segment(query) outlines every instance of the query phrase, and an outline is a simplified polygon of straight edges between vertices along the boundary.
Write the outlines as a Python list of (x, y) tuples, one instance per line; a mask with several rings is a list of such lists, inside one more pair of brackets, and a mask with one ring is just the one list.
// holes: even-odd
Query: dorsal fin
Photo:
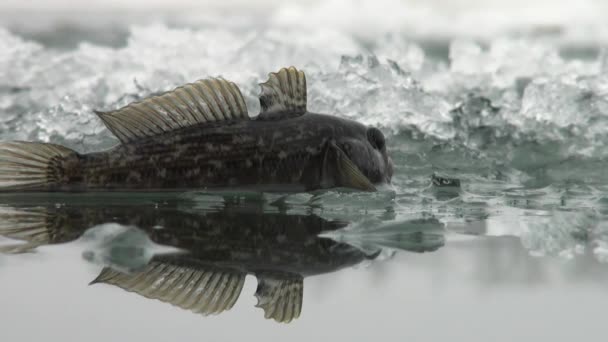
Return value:
[(262, 90), (259, 98), (261, 107), (260, 117), (263, 119), (290, 117), (302, 115), (306, 112), (307, 98), (306, 78), (304, 72), (297, 70), (294, 66), (287, 68), (283, 68), (279, 71), (275, 73), (270, 73), (267, 81), (260, 84)]
[(271, 318), (280, 323), (288, 323), (299, 317), (302, 309), (303, 287), (303, 279), (300, 275), (286, 274), (270, 274), (265, 273), (261, 274), (257, 274), (258, 282), (258, 286), (255, 295), (258, 300), (256, 307), (264, 308), (265, 318)]
[(109, 130), (123, 143), (129, 142), (145, 137), (152, 136), (183, 127), (208, 122), (227, 120), (240, 120), (249, 118), (245, 102), (241, 93), (237, 86), (233, 83), (220, 78), (209, 78), (190, 83), (159, 95), (150, 97), (141, 101), (132, 103), (115, 111), (105, 112), (96, 112)]
[(103, 283), (114, 285), (130, 292), (134, 292), (147, 298), (159, 300), (203, 315), (218, 314), (231, 308), (236, 303), (245, 281), (245, 274), (236, 271), (215, 269), (202, 269), (185, 266), (178, 266), (162, 262), (152, 261), (142, 271), (129, 274), (120, 272), (107, 267), (103, 269), (100, 275), (90, 284)]

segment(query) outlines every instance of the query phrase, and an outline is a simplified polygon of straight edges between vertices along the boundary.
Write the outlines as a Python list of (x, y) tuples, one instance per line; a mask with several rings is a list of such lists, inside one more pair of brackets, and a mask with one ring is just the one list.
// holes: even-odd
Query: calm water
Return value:
[[(53, 339), (106, 341), (114, 338), (159, 341), (175, 338), (227, 340), (258, 338), (305, 340), (330, 337), (363, 340), (386, 337), (425, 340), (463, 338), (503, 340), (522, 339), (566, 341), (581, 335), (602, 336), (602, 301), (608, 297), (606, 270), (595, 231), (580, 230), (557, 233), (573, 224), (553, 225), (539, 232), (531, 230), (518, 235), (501, 232), (520, 221), (518, 212), (490, 219), (486, 216), (446, 225), (430, 211), (396, 213), (397, 203), (389, 194), (357, 194), (361, 203), (350, 213), (332, 203), (331, 196), (348, 196), (332, 192), (319, 194), (277, 195), (246, 193), (132, 194), (103, 194), (2, 196), (0, 232), (13, 239), (4, 238), (0, 258), (3, 334), (13, 340)], [(211, 305), (196, 307), (200, 314), (152, 298), (175, 297), (187, 290), (179, 289), (177, 278), (200, 287), (197, 302), (204, 302), (230, 283), (228, 275), (214, 287), (204, 287), (194, 273), (178, 278), (178, 271), (234, 275), (244, 282), (232, 309), (221, 310)], [(264, 318), (264, 309), (255, 307), (259, 279), (303, 282), (303, 298), (300, 317), (287, 324)], [(555, 251), (554, 245), (569, 245), (574, 250), (567, 256), (532, 256), (542, 250)], [(139, 292), (132, 285), (137, 276), (150, 276)], [(157, 271), (160, 264), (168, 273)]]
[(271, 340), (307, 341), (332, 338), (355, 341), (382, 339), (497, 341), (565, 341), (604, 338), (604, 304), (608, 299), (608, 42), (604, 2), (587, 0), (576, 6), (541, 1), (522, 18), (519, 7), (479, 1), (429, 2), (380, 0), (355, 6), (341, 0), (275, 6), (270, 0), (263, 4), (178, 12), (148, 11), (84, 13), (86, 9), (58, 7), (52, 16), (43, 9), (0, 12), (0, 140), (29, 140), (59, 143), (82, 152), (100, 151), (117, 143), (94, 114), (203, 77), (220, 75), (239, 84), (251, 116), (258, 114), (258, 83), (283, 66), (295, 65), (307, 73), (309, 109), (375, 125), (383, 131), (396, 168), (393, 182), (376, 193), (334, 191), (294, 194), (223, 192), (0, 195), (0, 335), (8, 341), (60, 340), (64, 341)]

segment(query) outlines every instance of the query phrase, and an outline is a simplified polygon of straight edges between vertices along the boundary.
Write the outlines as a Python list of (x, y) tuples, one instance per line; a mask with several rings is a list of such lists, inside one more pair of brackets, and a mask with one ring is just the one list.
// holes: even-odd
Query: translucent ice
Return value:
[(82, 256), (88, 261), (110, 267), (123, 272), (133, 272), (146, 266), (154, 255), (165, 253), (175, 253), (180, 250), (159, 245), (153, 243), (145, 232), (135, 227), (126, 226), (112, 223), (108, 223), (93, 227), (84, 232), (80, 240), (85, 246)]
[(583, 253), (588, 242), (595, 232), (597, 224), (597, 216), (592, 212), (587, 211), (577, 212), (560, 212), (552, 212), (551, 215), (541, 215), (537, 216), (523, 217), (522, 220), (527, 228), (521, 237), (523, 245), (533, 253), (541, 255), (559, 255), (567, 258), (571, 258), (578, 254)]

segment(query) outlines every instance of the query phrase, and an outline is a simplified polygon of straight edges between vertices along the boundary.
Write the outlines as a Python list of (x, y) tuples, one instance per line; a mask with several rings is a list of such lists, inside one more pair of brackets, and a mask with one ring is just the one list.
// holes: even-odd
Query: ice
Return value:
[(606, 97), (597, 93), (580, 83), (569, 84), (549, 79), (543, 79), (531, 83), (526, 89), (523, 97), (521, 114), (522, 120), (522, 131), (540, 132), (539, 136), (544, 139), (568, 143), (569, 147), (567, 153), (569, 155), (598, 156), (605, 156), (606, 131), (608, 127), (608, 103)]
[(586, 246), (596, 232), (598, 221), (597, 215), (589, 210), (578, 212), (554, 212), (549, 215), (543, 216), (537, 216), (523, 217), (522, 221), (525, 231), (521, 236), (522, 244), (534, 254), (539, 255), (558, 255), (567, 258), (573, 258), (575, 255), (584, 253)]
[(152, 242), (147, 234), (143, 231), (135, 227), (128, 226), (112, 223), (107, 223), (92, 227), (85, 231), (79, 240), (84, 247), (83, 258), (90, 262), (113, 268), (119, 271), (126, 272), (134, 272), (146, 266), (154, 255), (166, 253), (175, 253), (180, 251), (177, 249), (159, 245)]
[(435, 218), (421, 218), (411, 219), (399, 218), (387, 222), (371, 219), (356, 222), (347, 227), (337, 230), (323, 233), (319, 236), (328, 238), (341, 243), (346, 243), (362, 250), (367, 254), (372, 255), (386, 249), (391, 250), (400, 250), (418, 253), (430, 252), (439, 249), (445, 244), (444, 231), (444, 225)]
[(133, 27), (125, 48), (111, 48), (82, 43), (75, 50), (61, 51), (46, 48), (19, 38), (1, 28), (0, 44), (7, 47), (1, 61), (2, 73), (0, 88), (9, 97), (0, 103), (8, 115), (3, 115), (0, 122), (0, 132), (6, 139), (23, 139), (60, 142), (83, 151), (104, 148), (117, 141), (109, 136), (92, 111), (112, 109), (152, 93), (168, 90), (184, 83), (208, 76), (223, 76), (238, 83), (247, 97), (247, 102), (254, 114), (258, 107), (257, 102), (258, 83), (264, 81), (268, 72), (293, 64), (312, 71), (319, 69), (318, 65), (326, 65), (328, 60), (336, 60), (344, 53), (353, 52), (353, 41), (338, 35), (270, 30), (250, 32), (238, 32), (214, 29), (170, 29), (163, 25)]
[(451, 119), (449, 113), (451, 105), (448, 101), (424, 90), (412, 76), (410, 72), (401, 68), (397, 62), (389, 59), (381, 61), (376, 55), (369, 55), (343, 56), (337, 71), (327, 73), (320, 78), (320, 82), (311, 82), (309, 89), (312, 100), (310, 104), (311, 109), (323, 112), (333, 113), (385, 128), (391, 133), (398, 133), (400, 129), (409, 126), (416, 126), (431, 134), (448, 140), (453, 134), (450, 125)]
[(410, 42), (406, 36), (398, 34), (385, 34), (378, 40), (374, 44), (372, 51), (379, 59), (395, 61), (399, 66), (399, 67), (410, 72), (418, 74), (419, 72), (423, 72), (425, 67), (432, 67), (429, 62), (425, 52), (420, 46), (414, 43)]
[(493, 86), (504, 88), (511, 87), (518, 78), (549, 74), (553, 75), (566, 72), (571, 68), (558, 54), (557, 50), (546, 44), (522, 39), (497, 39), (492, 42), (487, 50), (483, 49), (479, 44), (471, 41), (454, 41), (450, 47), (451, 72), (477, 77), (485, 75), (491, 76)]
[[(385, 34), (368, 48), (355, 38), (333, 30), (282, 30), (267, 28), (245, 31), (222, 28), (169, 28), (163, 25), (132, 26), (126, 46), (118, 48), (105, 47), (83, 42), (75, 50), (61, 51), (47, 48), (2, 30), (0, 38), (7, 51), (2, 56), (3, 83), (0, 88), (5, 96), (0, 104), (7, 114), (2, 117), (0, 132), (8, 139), (25, 139), (60, 142), (83, 151), (106, 148), (115, 142), (92, 111), (112, 109), (144, 96), (210, 75), (223, 76), (236, 82), (244, 92), (252, 116), (260, 109), (257, 103), (258, 83), (264, 80), (267, 73), (286, 65), (296, 65), (306, 70), (309, 81), (309, 106), (311, 110), (336, 114), (379, 126), (388, 133), (397, 134), (415, 127), (423, 133), (450, 142), (458, 138), (469, 148), (480, 148), (489, 139), (512, 132), (499, 129), (513, 125), (516, 133), (534, 134), (533, 139), (573, 140), (577, 150), (572, 153), (592, 156), (603, 151), (598, 147), (604, 140), (601, 133), (605, 128), (605, 80), (596, 73), (603, 62), (574, 62), (562, 60), (556, 49), (544, 43), (517, 39), (497, 39), (486, 48), (472, 41), (457, 40), (450, 45), (450, 66), (426, 56), (422, 48), (399, 34)], [(475, 110), (475, 101), (487, 102), (488, 110)]]

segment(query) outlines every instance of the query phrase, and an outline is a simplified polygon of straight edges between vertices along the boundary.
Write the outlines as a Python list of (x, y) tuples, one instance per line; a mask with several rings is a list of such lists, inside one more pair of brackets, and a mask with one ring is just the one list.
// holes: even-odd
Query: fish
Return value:
[(361, 191), (375, 191), (378, 184), (390, 183), (393, 172), (393, 162), (388, 154), (384, 135), (378, 128), (367, 126), (353, 120), (308, 111), (306, 79), (304, 72), (292, 66), (269, 74), (268, 80), (260, 85), (262, 90), (259, 99), (261, 110), (257, 116), (250, 117), (242, 94), (236, 84), (222, 78), (206, 78), (107, 112), (95, 111), (98, 117), (121, 143), (106, 151), (82, 154), (66, 147), (50, 143), (17, 141), (0, 143), (0, 192), (32, 191), (49, 192), (122, 191), (237, 188), (266, 191), (295, 192), (337, 188), (348, 188)]
[[(258, 307), (264, 310), (264, 317), (282, 323), (288, 323), (298, 318), (302, 311), (304, 278), (333, 272), (375, 258), (379, 253), (366, 253), (356, 247), (319, 236), (321, 232), (343, 228), (347, 222), (328, 220), (312, 214), (307, 215), (276, 212), (265, 212), (262, 206), (249, 204), (229, 203), (213, 211), (191, 210), (186, 202), (163, 198), (165, 204), (158, 207), (148, 202), (130, 202), (108, 201), (110, 205), (102, 206), (76, 198), (62, 200), (63, 206), (55, 206), (56, 199), (44, 199), (9, 208), (0, 206), (0, 235), (24, 241), (4, 253), (30, 252), (39, 246), (61, 244), (76, 241), (87, 233), (87, 229), (111, 222), (132, 229), (142, 230), (154, 243), (177, 248), (183, 252), (154, 255), (146, 264), (132, 272), (123, 272), (120, 267), (105, 266), (91, 284), (110, 285), (152, 299), (159, 300), (202, 315), (215, 315), (230, 310), (238, 300), (247, 274), (257, 277), (258, 285), (255, 293)], [(88, 255), (95, 253), (114, 256), (113, 264), (121, 264), (116, 258), (124, 258), (124, 264), (130, 264), (136, 253), (116, 253), (125, 250), (124, 239), (118, 238), (104, 245), (111, 252), (89, 251)]]

